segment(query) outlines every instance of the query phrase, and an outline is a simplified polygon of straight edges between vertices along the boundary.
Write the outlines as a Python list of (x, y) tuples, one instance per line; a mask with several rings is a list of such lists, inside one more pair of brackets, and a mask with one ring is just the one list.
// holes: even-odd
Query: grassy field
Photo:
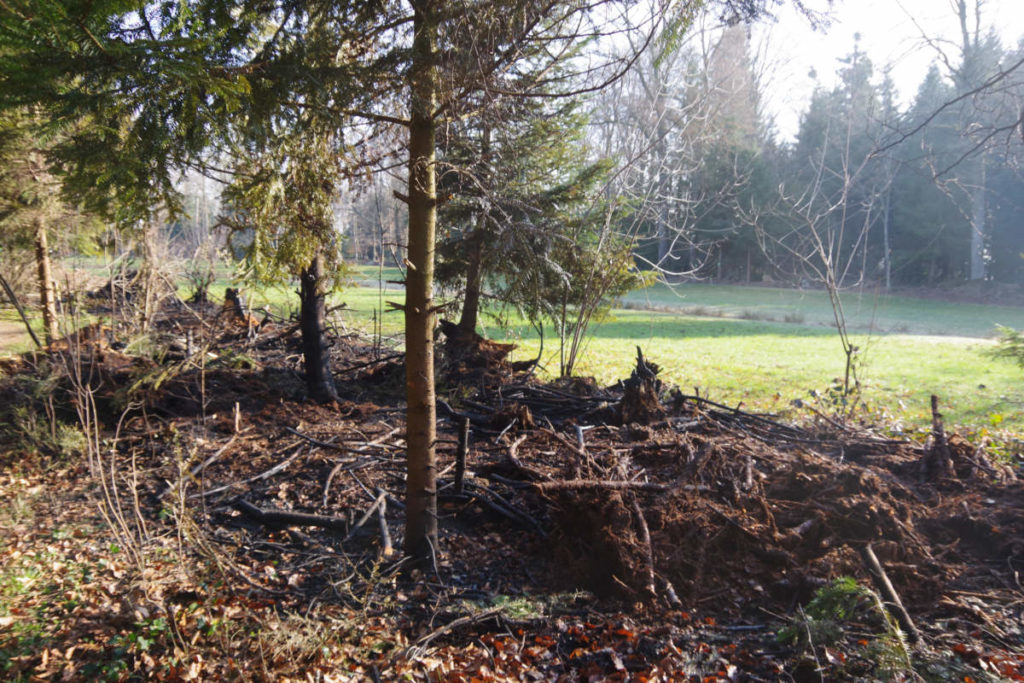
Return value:
[[(665, 379), (692, 394), (695, 386), (715, 401), (769, 412), (792, 413), (794, 399), (814, 403), (811, 390), (823, 394), (844, 371), (844, 356), (831, 322), (832, 312), (824, 292), (749, 287), (690, 284), (671, 288), (661, 285), (628, 295), (606, 319), (593, 327), (577, 372), (608, 384), (629, 375), (637, 345), (662, 368)], [(865, 403), (877, 415), (911, 430), (928, 424), (930, 393), (939, 395), (948, 421), (983, 431), (1011, 430), (1024, 433), (1024, 388), (1021, 370), (1009, 361), (990, 357), (996, 323), (1024, 329), (1024, 309), (850, 293), (843, 301), (861, 353), (859, 370)], [(333, 316), (340, 329), (371, 332), (379, 319), (383, 335), (397, 344), (401, 342), (402, 314), (389, 310), (386, 301), (402, 301), (401, 288), (386, 281), (400, 279), (397, 269), (361, 268), (353, 284), (334, 299), (346, 306)], [(485, 332), (489, 337), (518, 343), (517, 360), (537, 357), (541, 343), (535, 332), (519, 319), (504, 330), (485, 317)], [(294, 285), (248, 291), (253, 308), (268, 305), (286, 316), (298, 310)], [(542, 376), (558, 375), (557, 340), (548, 329), (542, 356)], [(232, 283), (226, 270), (210, 290), (218, 297)], [(28, 349), (27, 337), (12, 350)]]
[[(696, 315), (779, 321), (834, 328), (833, 311), (826, 292), (817, 290), (799, 290), (763, 287), (688, 283), (671, 286), (661, 284), (631, 293), (621, 299), (625, 307), (675, 311)], [(849, 329), (869, 333), (898, 333), (931, 335), (992, 336), (997, 324), (1019, 329), (1024, 328), (1024, 309), (1010, 306), (967, 304), (883, 294), (879, 292), (850, 291), (842, 294), (842, 302)]]
[[(814, 403), (811, 390), (823, 394), (844, 369), (844, 357), (837, 335), (825, 322), (829, 310), (823, 293), (732, 287), (699, 286), (687, 292), (686, 304), (703, 308), (704, 316), (666, 310), (615, 309), (602, 323), (593, 326), (578, 372), (608, 384), (629, 375), (637, 345), (663, 368), (664, 378), (692, 393), (695, 386), (716, 401), (772, 412), (793, 412), (793, 399)], [(948, 421), (990, 431), (1005, 430), (1024, 431), (1024, 387), (1020, 369), (1008, 361), (989, 357), (995, 323), (1024, 327), (1024, 313), (1007, 307), (979, 306), (893, 297), (883, 302), (890, 320), (903, 319), (904, 333), (858, 332), (854, 341), (863, 349), (860, 362), (863, 396), (870, 410), (909, 430), (929, 424), (929, 396), (939, 394)], [(349, 326), (365, 329), (381, 299), (399, 300), (401, 293), (366, 287), (349, 290), (339, 298), (348, 304), (341, 318)], [(503, 330), (485, 319), (485, 333), (492, 338), (519, 343), (516, 359), (536, 358), (540, 345), (536, 333), (520, 321)], [(558, 375), (557, 342), (549, 329), (541, 361), (544, 375)], [(400, 314), (384, 312), (384, 334), (399, 335), (402, 321)], [(798, 319), (797, 312), (804, 316), (799, 324), (753, 319), (755, 309), (764, 317)], [(646, 293), (633, 293), (631, 304)], [(722, 317), (734, 311), (743, 318)]]

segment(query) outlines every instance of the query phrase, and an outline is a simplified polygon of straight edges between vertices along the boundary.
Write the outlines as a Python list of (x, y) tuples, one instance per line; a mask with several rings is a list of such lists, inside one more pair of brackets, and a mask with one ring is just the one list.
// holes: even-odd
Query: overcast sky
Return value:
[[(947, 46), (955, 56), (959, 24), (950, 0), (836, 0), (830, 27), (822, 31), (813, 31), (806, 20), (787, 7), (780, 11), (777, 23), (754, 29), (755, 50), (760, 48), (768, 63), (768, 71), (772, 74), (766, 94), (768, 110), (775, 113), (777, 129), (783, 139), (792, 139), (798, 127), (800, 113), (806, 106), (815, 84), (807, 75), (813, 69), (817, 74), (819, 82), (826, 87), (834, 85), (838, 60), (853, 51), (855, 34), (860, 34), (860, 49), (870, 57), (878, 75), (889, 65), (903, 105), (911, 100), (936, 53), (922, 37), (922, 32)], [(1024, 0), (984, 0), (982, 26), (994, 28), (1006, 46), (1015, 45), (1024, 35)], [(811, 0), (812, 6), (826, 7), (825, 0)]]

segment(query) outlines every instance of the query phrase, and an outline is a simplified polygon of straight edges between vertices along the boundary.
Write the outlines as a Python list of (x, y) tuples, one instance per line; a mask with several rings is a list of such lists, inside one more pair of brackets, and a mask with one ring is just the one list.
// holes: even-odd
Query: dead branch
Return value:
[(464, 495), (476, 501), (500, 515), (519, 525), (526, 527), (542, 536), (547, 536), (547, 533), (539, 523), (528, 514), (520, 510), (513, 504), (492, 490), (475, 482), (471, 482), (472, 490), (467, 490)]
[(354, 535), (358, 529), (363, 526), (379, 507), (386, 506), (386, 500), (387, 496), (386, 492), (380, 492), (373, 503), (356, 523), (352, 527), (345, 540), (350, 540)]
[(456, 455), (455, 468), (455, 492), (462, 495), (464, 488), (464, 481), (466, 462), (468, 453), (470, 433), (470, 422), (469, 418), (461, 418)]
[(263, 510), (243, 499), (239, 498), (231, 502), (231, 507), (237, 510), (247, 517), (268, 527), (307, 526), (312, 526), (340, 532), (346, 531), (348, 526), (347, 520), (342, 518), (317, 515), (313, 514), (274, 510)]
[(861, 548), (861, 554), (876, 586), (886, 599), (889, 609), (907, 634), (909, 640), (913, 645), (922, 640), (920, 634), (903, 605), (901, 600), (874, 552), (869, 542)]
[(404, 353), (396, 353), (373, 360), (360, 363), (353, 365), (338, 371), (336, 374), (343, 374), (371, 366), (384, 363), (404, 357)]
[(931, 442), (922, 461), (920, 479), (923, 482), (934, 476), (941, 477), (950, 477), (955, 475), (952, 456), (943, 423), (942, 416), (938, 409), (938, 399), (937, 395), (931, 395), (932, 426)]
[(511, 466), (518, 472), (522, 473), (526, 479), (533, 480), (548, 478), (535, 469), (524, 465), (518, 457), (518, 449), (527, 438), (527, 435), (523, 435), (510, 444), (506, 455), (506, 459)]
[(229, 489), (233, 487), (250, 483), (271, 477), (286, 468), (303, 453), (301, 446), (296, 450), (294, 454), (279, 464), (259, 474), (244, 480), (227, 484), (214, 489), (194, 494), (189, 498), (198, 498), (211, 496)]
[(667, 485), (647, 482), (606, 480), (574, 479), (573, 480), (534, 482), (530, 486), (540, 491), (571, 490), (585, 490), (594, 489), (617, 490), (654, 491), (661, 492), (675, 489), (689, 490), (697, 488), (692, 486), (672, 487)]
[(379, 496), (380, 504), (377, 508), (382, 547), (382, 553), (384, 557), (390, 557), (394, 552), (391, 538), (386, 518), (387, 500), (387, 495), (385, 491), (380, 490)]
[(635, 496), (632, 496), (632, 507), (640, 533), (640, 539), (644, 547), (644, 557), (647, 583), (645, 589), (652, 599), (656, 597), (654, 559), (650, 533), (647, 523), (642, 510)]
[(501, 613), (503, 608), (499, 606), (484, 611), (474, 615), (469, 615), (458, 618), (447, 624), (421, 637), (410, 650), (411, 652), (415, 648), (420, 648), (428, 644), (437, 638), (456, 629), (469, 624), (474, 624), (495, 616)]

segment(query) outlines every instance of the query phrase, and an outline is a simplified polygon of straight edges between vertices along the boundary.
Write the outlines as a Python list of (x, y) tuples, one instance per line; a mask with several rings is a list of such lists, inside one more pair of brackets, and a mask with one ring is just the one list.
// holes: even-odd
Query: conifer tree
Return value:
[(441, 143), (441, 192), (453, 198), (442, 206), (443, 234), (439, 244), (438, 280), (445, 286), (464, 286), (459, 328), (467, 333), (475, 332), (485, 291), (502, 305), (522, 310), (536, 325), (550, 308), (550, 282), (568, 277), (567, 265), (557, 262), (557, 243), (573, 239), (569, 229), (583, 211), (599, 212), (601, 201), (595, 192), (607, 175), (609, 161), (589, 162), (583, 136), (584, 119), (573, 102), (513, 99), (488, 105), (479, 115), (446, 127)]

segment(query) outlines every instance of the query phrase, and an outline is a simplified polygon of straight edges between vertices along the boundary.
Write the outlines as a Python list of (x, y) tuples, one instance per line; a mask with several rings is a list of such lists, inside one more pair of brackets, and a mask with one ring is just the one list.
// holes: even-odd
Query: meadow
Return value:
[[(695, 284), (669, 288), (663, 284), (628, 295), (600, 322), (593, 325), (577, 373), (610, 384), (629, 375), (638, 345), (661, 367), (664, 380), (722, 403), (791, 416), (809, 409), (794, 404), (829, 411), (828, 391), (844, 373), (845, 357), (834, 327), (832, 308), (822, 291)], [(998, 325), (1024, 329), (1024, 309), (1006, 306), (969, 304), (907, 297), (852, 293), (842, 298), (854, 343), (859, 347), (858, 364), (862, 400), (872, 419), (883, 421), (897, 431), (924, 429), (930, 424), (929, 395), (938, 394), (946, 420), (982, 434), (989, 432), (1024, 431), (1024, 387), (1021, 369), (1008, 360), (991, 357)], [(399, 290), (377, 291), (376, 275), (364, 271), (359, 287), (348, 289), (339, 298), (348, 305), (339, 318), (348, 326), (363, 329), (377, 316), (384, 321), (382, 333), (398, 339), (402, 322), (400, 313), (380, 312), (382, 301), (401, 299)], [(550, 378), (559, 374), (557, 337), (547, 328), (543, 352), (537, 332), (513, 315), (501, 325), (493, 318), (484, 318), (484, 332), (488, 337), (518, 344), (515, 360), (541, 357), (541, 375)], [(397, 279), (397, 272), (384, 272), (381, 281)]]

